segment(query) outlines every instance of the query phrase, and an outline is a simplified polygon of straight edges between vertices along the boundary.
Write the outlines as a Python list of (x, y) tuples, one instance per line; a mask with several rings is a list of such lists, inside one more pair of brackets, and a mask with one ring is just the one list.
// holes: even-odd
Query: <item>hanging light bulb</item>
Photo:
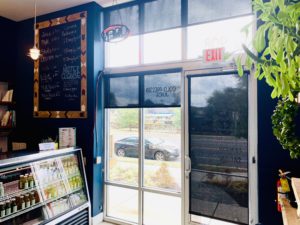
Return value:
[(36, 43), (36, 37), (35, 33), (36, 29), (36, 0), (35, 1), (35, 5), (34, 20), (34, 44), (33, 48), (30, 49), (28, 54), (33, 60), (37, 60), (40, 56), (40, 50), (37, 48)]
[(29, 55), (33, 60), (37, 60), (40, 56), (40, 50), (35, 46), (29, 50)]

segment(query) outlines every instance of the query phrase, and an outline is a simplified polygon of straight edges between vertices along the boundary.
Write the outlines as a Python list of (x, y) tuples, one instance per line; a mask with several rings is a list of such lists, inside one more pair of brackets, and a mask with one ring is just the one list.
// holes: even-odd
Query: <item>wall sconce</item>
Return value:
[(34, 20), (34, 44), (33, 48), (30, 49), (28, 55), (34, 60), (36, 60), (41, 56), (40, 51), (37, 47), (36, 44), (36, 37), (35, 33), (36, 29), (36, 0), (35, 1), (35, 5)]

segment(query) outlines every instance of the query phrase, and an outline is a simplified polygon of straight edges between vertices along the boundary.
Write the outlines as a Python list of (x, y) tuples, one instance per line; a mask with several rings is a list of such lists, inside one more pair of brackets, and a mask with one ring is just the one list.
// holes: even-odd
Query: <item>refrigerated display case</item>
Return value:
[(46, 224), (50, 225), (55, 224), (81, 225), (90, 224), (90, 203), (81, 149), (68, 149), (37, 153), (21, 157), (17, 157), (0, 160), (0, 225), (27, 225)]

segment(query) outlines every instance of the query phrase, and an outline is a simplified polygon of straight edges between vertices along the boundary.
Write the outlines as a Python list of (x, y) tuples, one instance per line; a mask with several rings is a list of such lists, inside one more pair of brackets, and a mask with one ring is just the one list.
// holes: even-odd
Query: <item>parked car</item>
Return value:
[[(153, 138), (149, 138), (145, 139), (145, 158), (148, 159), (153, 159), (161, 161), (169, 160), (177, 158), (180, 154), (180, 152), (178, 148), (174, 146), (168, 145), (162, 140), (161, 139)], [(115, 142), (115, 153), (117, 156), (124, 157), (138, 157), (138, 145), (139, 141), (138, 137), (129, 137), (122, 139)]]

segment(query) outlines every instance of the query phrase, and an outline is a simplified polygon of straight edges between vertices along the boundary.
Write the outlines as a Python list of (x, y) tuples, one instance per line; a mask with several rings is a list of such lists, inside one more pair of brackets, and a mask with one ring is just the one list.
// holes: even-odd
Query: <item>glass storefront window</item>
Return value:
[(138, 168), (139, 146), (138, 126), (139, 126), (139, 109), (127, 109), (109, 109), (109, 123), (108, 152), (107, 159), (108, 161), (107, 180), (111, 182), (120, 183), (124, 184), (138, 186)]
[[(144, 223), (142, 224), (149, 225), (181, 225), (181, 198), (177, 197), (163, 195), (161, 194), (157, 194), (146, 192), (144, 194), (145, 207), (144, 205)], [(158, 204), (161, 207), (157, 207)]]
[(105, 46), (105, 66), (108, 67), (116, 67), (129, 66), (138, 65), (139, 63), (139, 36), (132, 36), (122, 41), (114, 43), (106, 43)]
[(144, 164), (144, 186), (152, 188), (166, 189), (172, 191), (181, 192), (181, 113), (180, 108), (150, 108), (144, 110), (144, 147), (145, 151)]
[(138, 191), (130, 189), (112, 186), (107, 186), (107, 196), (108, 200), (107, 209), (107, 215), (116, 218), (136, 223), (138, 222)]
[(144, 38), (144, 62), (145, 64), (150, 63), (156, 63), (172, 61), (177, 61), (181, 59), (181, 28), (177, 28), (179, 29), (175, 29), (157, 32), (145, 34), (143, 40)]
[(240, 16), (244, 15), (251, 14), (252, 9), (251, 4), (251, 0), (195, 0), (187, 0), (188, 10), (187, 20), (189, 25), (194, 24), (226, 19)]
[(253, 21), (253, 16), (246, 16), (242, 17), (214, 22), (191, 26), (188, 27), (187, 32), (187, 55), (188, 59), (197, 59), (202, 58), (203, 50), (208, 49), (224, 47), (225, 49), (225, 57), (232, 54), (241, 53), (242, 49), (242, 44), (248, 44), (252, 36), (251, 31), (247, 34), (241, 30)]

